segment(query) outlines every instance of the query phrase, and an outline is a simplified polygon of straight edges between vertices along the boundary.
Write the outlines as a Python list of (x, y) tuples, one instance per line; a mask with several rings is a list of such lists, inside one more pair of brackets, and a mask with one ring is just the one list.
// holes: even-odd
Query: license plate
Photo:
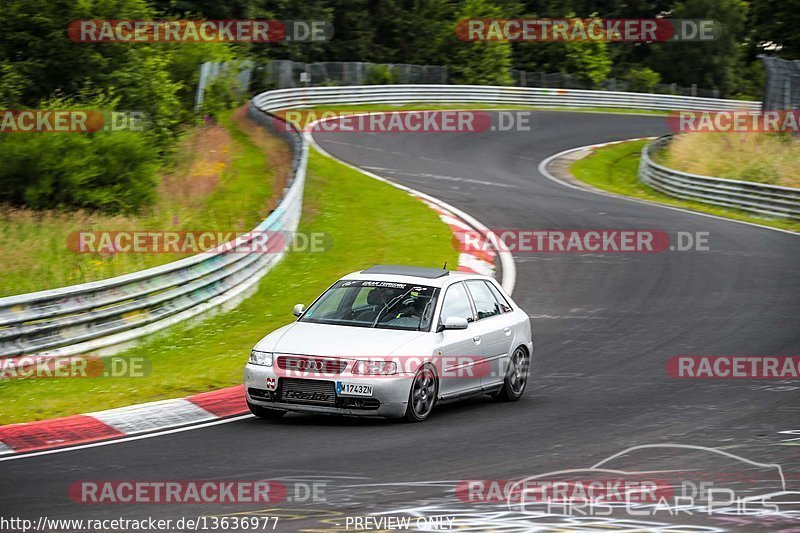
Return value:
[(336, 385), (336, 391), (338, 395), (368, 396), (373, 396), (373, 387), (370, 385), (349, 383), (337, 382)]

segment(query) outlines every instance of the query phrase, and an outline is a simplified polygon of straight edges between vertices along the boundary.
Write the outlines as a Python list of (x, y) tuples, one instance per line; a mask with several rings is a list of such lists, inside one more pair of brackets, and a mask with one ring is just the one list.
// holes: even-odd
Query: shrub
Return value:
[(243, 101), (245, 96), (245, 90), (234, 74), (235, 67), (218, 75), (206, 86), (203, 98), (203, 112), (212, 116), (217, 116), (222, 112), (232, 108)]
[(647, 67), (638, 67), (630, 69), (625, 78), (629, 83), (629, 90), (635, 92), (642, 92), (649, 93), (653, 92), (656, 85), (660, 82), (661, 78), (658, 73)]
[(83, 208), (114, 213), (136, 211), (154, 200), (157, 180), (155, 171), (157, 152), (147, 137), (139, 132), (122, 131), (86, 134), (74, 133), (5, 134), (0, 141), (0, 158), (4, 163), (0, 168), (0, 200), (15, 205), (41, 209), (57, 208), (62, 209)]
[(368, 85), (386, 85), (395, 83), (395, 79), (393, 74), (387, 65), (378, 64), (370, 67), (366, 77), (365, 82)]

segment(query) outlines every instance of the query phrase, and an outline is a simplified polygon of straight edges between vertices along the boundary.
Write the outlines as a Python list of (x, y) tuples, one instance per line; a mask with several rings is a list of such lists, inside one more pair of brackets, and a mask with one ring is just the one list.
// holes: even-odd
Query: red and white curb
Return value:
[[(115, 439), (201, 423), (248, 413), (243, 385), (231, 387), (181, 398), (146, 403), (90, 413), (34, 422), (13, 424), (0, 426), (0, 456), (59, 448)], [(467, 253), (463, 240), (467, 232), (482, 245), (484, 237), (449, 209), (420, 196), (414, 195), (435, 210), (443, 221), (450, 226), (460, 243), (458, 271), (493, 275), (495, 254), (491, 246), (479, 246), (481, 250)]]
[[(493, 275), (495, 259), (499, 259), (502, 270), (501, 284), (509, 295), (513, 292), (516, 282), (516, 267), (510, 250), (490, 229), (472, 216), (441, 200), (422, 192), (400, 184), (335, 157), (317, 143), (312, 134), (316, 125), (327, 120), (335, 120), (336, 116), (331, 118), (318, 120), (311, 124), (304, 133), (305, 140), (318, 152), (360, 173), (404, 191), (421, 200), (438, 212), (441, 218), (450, 226), (459, 242), (459, 271), (470, 272)], [(467, 247), (464, 241), (467, 236), (480, 236), (478, 242), (488, 241), (492, 246)], [(485, 250), (493, 250), (491, 258)], [(477, 247), (481, 252), (469, 250)]]
[[(428, 201), (424, 198), (412, 194), (438, 213), (441, 220), (450, 227), (459, 244), (459, 255), (457, 271), (494, 276), (496, 253), (484, 235), (474, 229), (445, 207)], [(474, 239), (468, 247), (465, 242), (467, 235)]]
[(108, 410), (41, 421), (0, 426), (0, 455), (37, 451), (100, 441), (194, 424), (241, 414), (248, 411), (244, 397), (244, 387), (241, 385), (185, 397), (129, 406)]

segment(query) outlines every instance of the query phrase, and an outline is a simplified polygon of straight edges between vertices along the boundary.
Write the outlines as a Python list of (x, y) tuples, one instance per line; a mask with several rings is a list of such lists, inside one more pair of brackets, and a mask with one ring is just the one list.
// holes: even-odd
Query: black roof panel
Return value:
[(376, 265), (362, 271), (362, 273), (410, 276), (431, 279), (436, 279), (448, 275), (449, 271), (445, 269), (424, 267), (399, 265)]

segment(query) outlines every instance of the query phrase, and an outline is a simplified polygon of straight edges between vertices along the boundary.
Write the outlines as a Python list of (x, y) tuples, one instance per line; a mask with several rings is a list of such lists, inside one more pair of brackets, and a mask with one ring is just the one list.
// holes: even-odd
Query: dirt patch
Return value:
[(186, 154), (185, 158), (177, 162), (174, 170), (162, 177), (160, 188), (160, 196), (169, 202), (189, 207), (201, 207), (205, 198), (213, 192), (219, 183), (221, 175), (230, 164), (232, 140), (228, 131), (219, 125), (213, 124), (200, 127), (183, 141), (179, 148), (180, 153)]
[(235, 110), (232, 115), (232, 119), (236, 126), (249, 136), (250, 140), (266, 154), (267, 166), (274, 172), (273, 189), (266, 207), (270, 210), (275, 208), (283, 195), (283, 191), (288, 183), (291, 173), (292, 154), (287, 144), (281, 139), (268, 133), (265, 129), (247, 117), (247, 106), (245, 105)]

